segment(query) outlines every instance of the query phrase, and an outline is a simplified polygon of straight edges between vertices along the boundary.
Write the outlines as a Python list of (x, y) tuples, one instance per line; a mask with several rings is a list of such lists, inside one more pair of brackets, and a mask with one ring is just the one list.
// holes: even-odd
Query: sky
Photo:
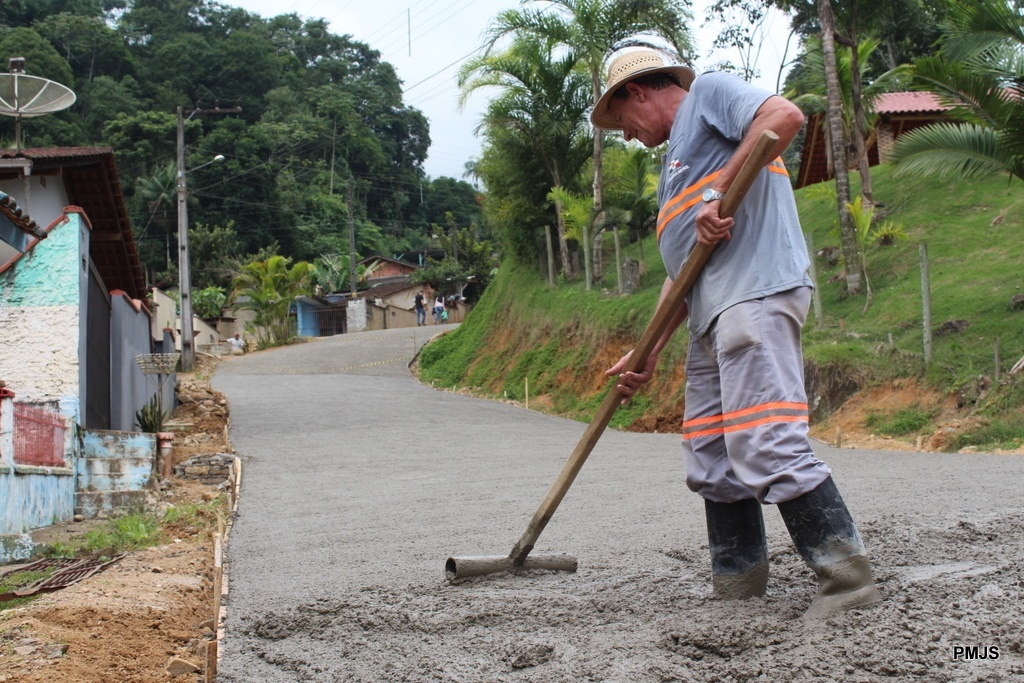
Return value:
[[(490, 95), (485, 91), (474, 93), (461, 109), (458, 104), (459, 92), (456, 82), (459, 65), (480, 51), (487, 26), (500, 11), (519, 7), (519, 0), (218, 0), (221, 4), (238, 7), (267, 18), (283, 14), (295, 13), (306, 19), (327, 19), (332, 34), (346, 34), (380, 52), (382, 60), (393, 65), (403, 85), (403, 103), (423, 112), (429, 121), (431, 142), (424, 168), (429, 177), (445, 176), (473, 181), (464, 177), (465, 163), (480, 154), (481, 143), (474, 133), (486, 108)], [(755, 83), (774, 92), (788, 34), (788, 23), (784, 17), (775, 15), (767, 26), (765, 43), (757, 63), (762, 75)], [(731, 53), (711, 54), (712, 41), (722, 25), (703, 27), (708, 0), (693, 0), (695, 21), (692, 30), (696, 40), (698, 57), (694, 66), (699, 73), (723, 59), (739, 60)], [(789, 60), (794, 56), (795, 42), (789, 46)]]

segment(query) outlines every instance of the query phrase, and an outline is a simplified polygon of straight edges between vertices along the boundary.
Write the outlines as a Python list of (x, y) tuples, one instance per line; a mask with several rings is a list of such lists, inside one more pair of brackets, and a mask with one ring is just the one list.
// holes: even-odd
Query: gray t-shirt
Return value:
[[(808, 257), (790, 181), (780, 158), (763, 168), (735, 213), (731, 240), (719, 242), (687, 298), (689, 313), (688, 328), (694, 336), (702, 336), (720, 314), (732, 305), (801, 286), (811, 286)], [(733, 154), (758, 109), (773, 93), (751, 86), (734, 75), (709, 71), (697, 78), (676, 113), (662, 167), (658, 191), (659, 206), (658, 229), (659, 247), (668, 272), (673, 280), (696, 243), (695, 217), (702, 204), (701, 193), (713, 185), (716, 176)]]

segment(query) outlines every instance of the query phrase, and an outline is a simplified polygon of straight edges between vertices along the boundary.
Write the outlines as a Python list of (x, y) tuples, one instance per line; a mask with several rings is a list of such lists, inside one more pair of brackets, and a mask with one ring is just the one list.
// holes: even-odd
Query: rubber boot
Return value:
[(852, 518), (833, 480), (830, 476), (815, 489), (790, 501), (779, 503), (778, 507), (798, 551), (819, 579), (819, 590), (803, 617), (809, 619), (817, 619), (843, 610), (875, 604), (881, 599), (873, 579), (870, 565), (863, 543)]
[(717, 503), (705, 499), (705, 505), (712, 570), (714, 595), (724, 599), (740, 599), (764, 596), (768, 579), (767, 549), (761, 505), (754, 498), (732, 503)]

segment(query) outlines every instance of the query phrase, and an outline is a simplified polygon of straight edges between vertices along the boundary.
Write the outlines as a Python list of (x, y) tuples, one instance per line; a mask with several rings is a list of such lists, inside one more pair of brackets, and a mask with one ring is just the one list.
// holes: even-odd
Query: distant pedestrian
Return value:
[(421, 290), (415, 295), (414, 302), (414, 306), (416, 315), (417, 325), (422, 326), (426, 324), (426, 319), (425, 300), (423, 291)]
[(245, 342), (241, 338), (240, 333), (236, 332), (232, 337), (227, 340), (227, 342), (231, 348), (232, 355), (242, 355), (245, 351)]
[(434, 316), (434, 324), (440, 324), (442, 321), (442, 315), (445, 311), (445, 303), (443, 294), (438, 293), (434, 301), (434, 306), (433, 310)]

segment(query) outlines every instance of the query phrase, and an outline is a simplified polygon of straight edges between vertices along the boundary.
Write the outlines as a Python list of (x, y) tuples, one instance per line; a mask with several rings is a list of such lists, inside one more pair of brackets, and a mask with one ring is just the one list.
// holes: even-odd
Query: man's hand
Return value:
[(731, 240), (731, 230), (735, 222), (733, 218), (720, 218), (719, 213), (721, 201), (717, 200), (704, 204), (699, 210), (695, 220), (697, 231), (697, 241), (707, 245), (713, 245), (722, 240)]
[(634, 351), (630, 351), (613, 366), (606, 371), (606, 376), (611, 377), (618, 375), (618, 381), (617, 386), (623, 395), (621, 405), (625, 405), (629, 400), (641, 387), (652, 379), (657, 362), (657, 354), (652, 353), (648, 358), (642, 370), (638, 372), (622, 372)]

